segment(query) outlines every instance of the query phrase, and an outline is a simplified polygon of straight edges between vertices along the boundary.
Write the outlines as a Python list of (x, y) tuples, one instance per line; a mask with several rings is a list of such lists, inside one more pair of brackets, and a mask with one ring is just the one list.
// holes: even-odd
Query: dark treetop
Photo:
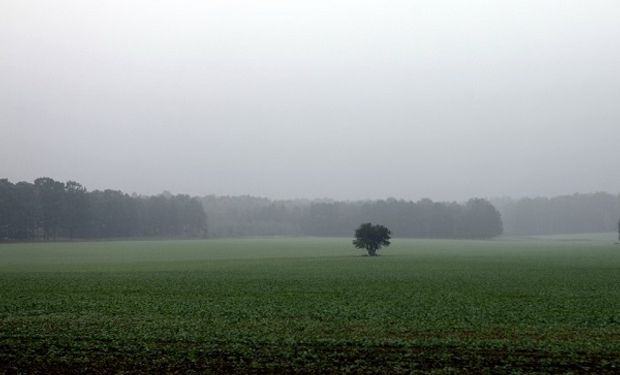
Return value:
[(374, 225), (371, 223), (363, 223), (355, 232), (355, 238), (353, 241), (353, 245), (357, 248), (363, 248), (367, 250), (369, 256), (376, 256), (378, 251), (381, 247), (390, 245), (391, 232), (388, 228), (382, 225)]

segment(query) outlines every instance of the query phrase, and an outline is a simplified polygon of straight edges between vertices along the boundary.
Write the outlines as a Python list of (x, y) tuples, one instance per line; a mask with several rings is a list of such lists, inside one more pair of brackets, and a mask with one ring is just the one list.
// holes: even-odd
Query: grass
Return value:
[(377, 258), (364, 257), (345, 239), (296, 238), (190, 241), (80, 242), (0, 245), (0, 372), (61, 373), (177, 372), (226, 373), (418, 373), (617, 373), (620, 369), (620, 248), (599, 237), (579, 237), (580, 241), (565, 241), (561, 238), (496, 240), (492, 241), (397, 240)]

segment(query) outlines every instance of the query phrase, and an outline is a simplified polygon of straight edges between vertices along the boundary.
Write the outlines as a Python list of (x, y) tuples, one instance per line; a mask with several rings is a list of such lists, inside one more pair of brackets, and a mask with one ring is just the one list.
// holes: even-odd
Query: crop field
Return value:
[(351, 239), (289, 238), (190, 241), (132, 241), (0, 244), (0, 373), (284, 373), (590, 373), (620, 373), (620, 246), (613, 244), (613, 237), (575, 238), (500, 239), (489, 241), (427, 240), (397, 240), (378, 257), (366, 257), (351, 246)]

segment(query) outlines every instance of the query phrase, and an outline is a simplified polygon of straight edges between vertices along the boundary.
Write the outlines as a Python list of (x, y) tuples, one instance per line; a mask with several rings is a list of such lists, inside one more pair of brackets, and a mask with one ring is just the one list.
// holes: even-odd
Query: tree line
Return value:
[(25, 182), (12, 183), (6, 179), (0, 179), (0, 240), (44, 240), (80, 238), (87, 239), (150, 237), (156, 238), (169, 237), (204, 237), (206, 233), (206, 216), (200, 200), (184, 195), (175, 195), (165, 194), (154, 196), (132, 196), (117, 190), (102, 190), (89, 191), (79, 183), (71, 181), (65, 183), (46, 177), (36, 179), (33, 183)]
[(209, 237), (230, 237), (276, 235), (349, 236), (361, 222), (379, 222), (387, 225), (395, 236), (419, 238), (491, 238), (502, 233), (520, 235), (602, 232), (617, 231), (620, 214), (620, 195), (601, 193), (568, 195), (549, 198), (496, 199), (491, 202), (481, 199), (472, 199), (464, 203), (446, 202), (434, 202), (426, 198), (417, 202), (393, 199), (370, 201), (292, 200), (273, 200), (248, 196), (207, 196), (200, 198), (166, 193), (153, 196), (129, 195), (117, 190), (89, 190), (75, 181), (62, 182), (47, 178), (39, 178), (34, 181), (13, 183), (5, 179), (0, 179), (0, 240), (30, 240), (150, 237), (155, 238), (171, 237), (182, 238), (205, 237), (209, 228)]
[(493, 200), (493, 204), (498, 208), (502, 215), (506, 234), (523, 235), (534, 235), (576, 233), (611, 232), (616, 231), (620, 214), (620, 196), (602, 192), (597, 193), (565, 195), (547, 198), (548, 197), (525, 198), (517, 199), (505, 198)]
[(472, 199), (464, 203), (448, 202), (434, 202), (429, 199), (424, 199), (417, 202), (393, 199), (373, 201), (320, 201), (292, 200), (274, 201), (264, 198), (257, 198), (248, 196), (234, 197), (207, 196), (202, 199), (207, 212), (207, 223), (210, 235), (214, 237), (225, 237), (271, 235), (350, 236), (359, 224), (365, 222), (379, 222), (390, 228), (394, 236), (417, 238), (490, 238), (500, 235), (503, 229), (501, 216), (492, 204), (483, 199)]
[(99, 190), (89, 191), (79, 183), (71, 181), (65, 183), (46, 177), (33, 181), (13, 183), (5, 179), (0, 179), (0, 240), (31, 240), (129, 238), (185, 238), (206, 237), (208, 228), (209, 237), (271, 236), (275, 235), (350, 236), (356, 227), (365, 222), (379, 222), (390, 228), (394, 236), (418, 238), (492, 238), (502, 233), (502, 217), (493, 205), (484, 199), (472, 199), (464, 203), (448, 202), (434, 202), (426, 198), (417, 202), (392, 199), (372, 201), (292, 200), (273, 200), (248, 196), (232, 197), (208, 196), (200, 198), (166, 193), (153, 196), (129, 195), (117, 190)]

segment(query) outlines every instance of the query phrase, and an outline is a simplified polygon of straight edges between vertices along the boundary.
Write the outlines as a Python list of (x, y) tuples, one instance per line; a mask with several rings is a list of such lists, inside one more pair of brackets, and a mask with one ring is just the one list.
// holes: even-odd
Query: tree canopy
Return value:
[(85, 239), (96, 238), (164, 237), (187, 238), (204, 237), (206, 233), (206, 216), (201, 201), (186, 195), (168, 195), (146, 196), (130, 195), (117, 190), (89, 191), (79, 183), (71, 181), (65, 183), (45, 177), (36, 179), (34, 183), (22, 182), (14, 184), (6, 179), (0, 179), (0, 240), (44, 240), (81, 238)]
[(121, 191), (111, 189), (90, 191), (75, 181), (61, 182), (46, 177), (34, 181), (13, 183), (5, 179), (0, 179), (0, 240), (42, 240), (58, 238), (194, 237), (204, 237), (207, 226), (210, 237), (266, 236), (270, 235), (347, 236), (361, 223), (378, 222), (388, 227), (395, 236), (413, 238), (489, 238), (502, 234), (502, 218), (494, 206), (484, 199), (472, 199), (466, 202), (438, 202), (427, 199), (412, 201), (393, 199), (366, 201), (302, 200), (273, 200), (248, 196), (206, 196), (200, 198), (167, 193), (151, 196), (129, 195)]
[(209, 235), (213, 237), (230, 237), (267, 235), (349, 236), (353, 228), (364, 222), (381, 223), (389, 228), (395, 236), (410, 238), (491, 238), (502, 234), (502, 219), (498, 211), (485, 199), (472, 199), (465, 203), (449, 202), (438, 202), (427, 199), (416, 201), (392, 199), (368, 201), (298, 200), (276, 200), (247, 196), (206, 196), (201, 198), (206, 210)]
[(381, 247), (390, 245), (391, 232), (388, 228), (382, 225), (373, 225), (371, 222), (361, 224), (359, 228), (355, 232), (355, 238), (353, 241), (353, 245), (357, 248), (362, 248), (367, 250), (369, 256), (376, 256), (378, 251)]
[(493, 204), (501, 213), (505, 233), (512, 235), (537, 235), (571, 233), (614, 232), (617, 228), (617, 222), (620, 215), (620, 194), (611, 194), (603, 192), (595, 193), (566, 195), (551, 197), (519, 198), (521, 199), (501, 198), (493, 200)]

